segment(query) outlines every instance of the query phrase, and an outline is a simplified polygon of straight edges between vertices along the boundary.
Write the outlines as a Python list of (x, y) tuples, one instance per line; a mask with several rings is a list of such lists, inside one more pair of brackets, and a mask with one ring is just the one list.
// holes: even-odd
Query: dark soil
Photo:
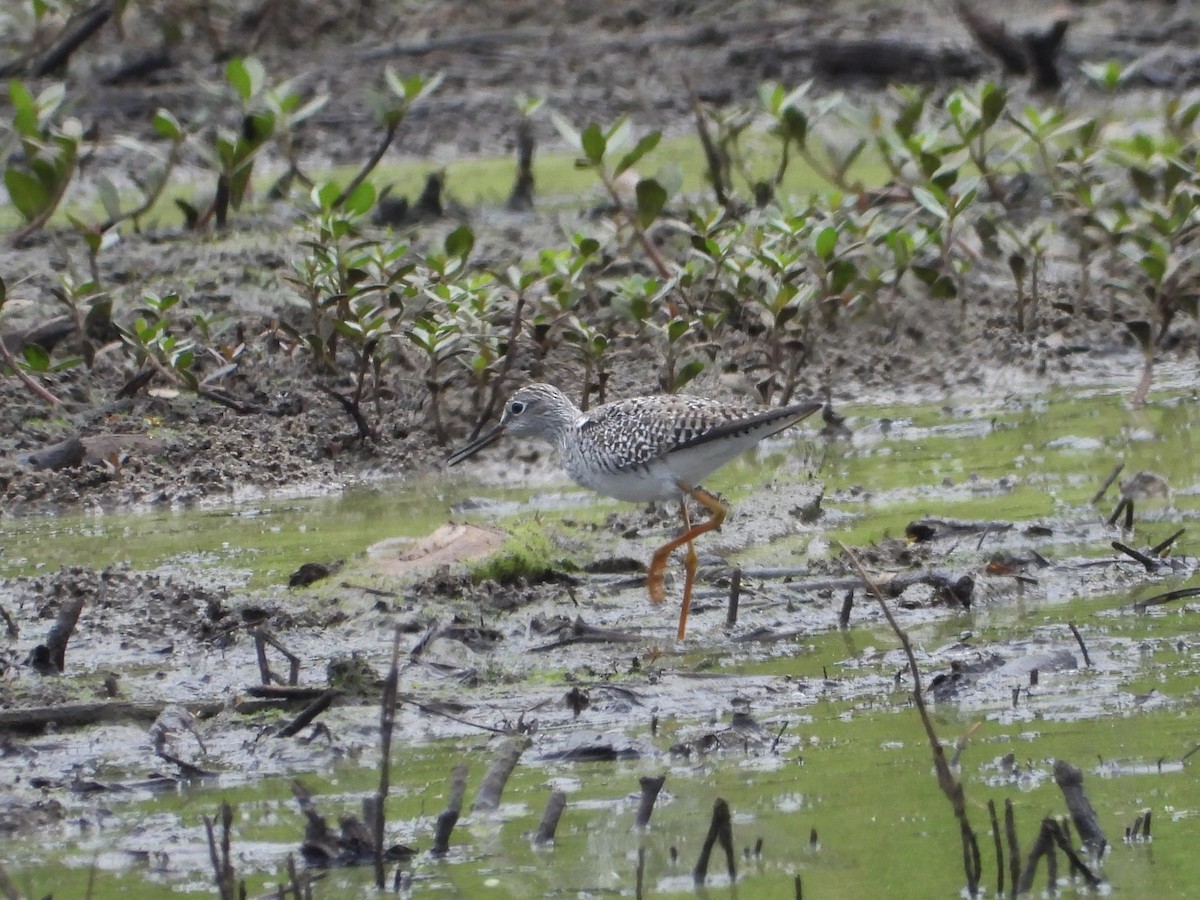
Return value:
[[(209, 120), (226, 59), (251, 51), (262, 59), (271, 78), (294, 77), (300, 89), (327, 91), (334, 99), (300, 133), (302, 161), (312, 171), (328, 163), (361, 164), (379, 138), (368, 97), (387, 64), (404, 73), (444, 71), (447, 81), (404, 125), (397, 152), (441, 160), (511, 151), (516, 93), (546, 97), (549, 106), (578, 120), (610, 121), (627, 112), (642, 126), (687, 133), (691, 114), (680, 76), (687, 72), (708, 104), (751, 103), (764, 78), (791, 84), (815, 76), (819, 91), (839, 89), (865, 95), (886, 89), (887, 72), (850, 69), (829, 59), (857, 39), (883, 39), (926, 54), (927, 62), (902, 74), (944, 88), (973, 77), (999, 77), (997, 67), (974, 48), (962, 25), (943, 10), (916, 5), (796, 5), (764, 0), (735, 3), (439, 2), (380, 8), (372, 3), (247, 3), (228, 15), (198, 13), (209, 4), (170, 3), (170, 13), (131, 8), (120, 34), (109, 24), (73, 55), (65, 75), (74, 115), (103, 134), (90, 169), (122, 177), (129, 161), (117, 138), (148, 136), (152, 112), (163, 105), (189, 124)], [(128, 232), (100, 256), (100, 278), (111, 288), (118, 322), (132, 321), (145, 291), (182, 292), (186, 306), (222, 315), (246, 348), (236, 375), (223, 387), (254, 411), (242, 414), (153, 381), (129, 400), (116, 399), (136, 371), (116, 346), (101, 351), (93, 368), (77, 368), (45, 379), (65, 404), (52, 411), (12, 377), (0, 379), (0, 516), (85, 506), (180, 504), (232, 497), (241, 490), (314, 492), (368, 475), (410, 475), (437, 465), (447, 450), (429, 432), (427, 391), (417, 370), (387, 372), (372, 413), (378, 439), (360, 442), (343, 410), (317, 384), (302, 360), (280, 343), (274, 324), (296, 299), (285, 279), (303, 236), (282, 203), (240, 212), (225, 231), (198, 236), (167, 220), (146, 234)], [(1006, 272), (980, 269), (972, 277), (963, 308), (915, 299), (820, 335), (800, 392), (829, 393), (834, 401), (932, 398), (955, 393), (1028, 393), (1084, 375), (1126, 375), (1138, 364), (1130, 341), (1099, 296), (1073, 315), (1049, 314), (1033, 335), (1017, 335), (1011, 325), (1012, 288)], [(1200, 30), (1176, 4), (1111, 0), (1078, 7), (1061, 61), (1068, 105), (1087, 95), (1078, 64), (1112, 58), (1143, 61), (1142, 73), (1126, 87), (1159, 97), (1194, 80)], [(0, 274), (11, 290), (0, 332), (10, 338), (63, 312), (51, 293), (65, 272), (85, 281), (86, 257), (77, 235), (58, 227), (0, 251)], [(479, 236), (476, 255), (481, 264), (510, 263), (561, 241), (563, 213), (512, 216), (478, 208), (465, 212)], [(609, 397), (656, 390), (657, 359), (642, 346), (618, 346)], [(81, 438), (86, 452), (80, 464), (55, 470), (36, 467), (39, 453), (68, 438)], [(461, 382), (448, 386), (449, 444), (461, 439), (471, 423)], [(1047, 272), (1049, 300), (1075, 296), (1074, 276), (1066, 270)], [(1045, 24), (1040, 4), (1017, 4), (1009, 14), (1014, 28)], [(737, 373), (744, 347), (726, 346), (710, 372)], [(414, 235), (417, 244), (437, 242), (450, 225), (434, 222)], [(706, 374), (691, 389), (719, 395), (728, 383)], [(547, 117), (536, 120), (542, 147), (560, 146)], [(548, 375), (577, 384), (577, 375), (559, 361)], [(1175, 340), (1180, 347), (1194, 346), (1194, 326), (1184, 324)], [(18, 61), (25, 44), (0, 47), (0, 57)], [(527, 378), (527, 357), (509, 378), (514, 385)], [(122, 74), (124, 67), (157, 60), (160, 65)], [(71, 355), (70, 335), (57, 352)]]

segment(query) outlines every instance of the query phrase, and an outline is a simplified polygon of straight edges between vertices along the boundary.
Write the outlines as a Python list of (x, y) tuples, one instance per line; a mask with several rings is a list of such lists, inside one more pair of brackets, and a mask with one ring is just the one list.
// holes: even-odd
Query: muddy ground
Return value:
[[(205, 714), (203, 764), (266, 774), (324, 769), (332, 760), (376, 746), (372, 708), (344, 703), (329, 715), (337, 740), (287, 748), (254, 741), (275, 724), (241, 693), (260, 678), (247, 628), (265, 621), (305, 663), (303, 683), (325, 685), (324, 663), (365, 662), (371, 686), (384, 670), (394, 623), (405, 628), (406, 688), (426, 706), (407, 705), (399, 726), (432, 738), (475, 731), (462, 718), (500, 729), (536, 718), (546, 735), (537, 752), (564, 750), (574, 717), (559, 685), (523, 685), (527, 665), (562, 669), (588, 692), (596, 722), (648, 716), (659, 706), (696, 721), (744, 705), (766, 707), (825, 692), (849, 700), (894, 687), (880, 674), (793, 685), (782, 699), (778, 678), (713, 679), (695, 692), (700, 673), (678, 671), (657, 647), (665, 616), (646, 606), (636, 571), (505, 587), (470, 584), (451, 573), (423, 578), (394, 596), (320, 585), (302, 603), (282, 591), (247, 598), (233, 578), (187, 570), (96, 572), (83, 567), (4, 582), (0, 599), (23, 633), (7, 645), (1, 675), (7, 708), (139, 699), (96, 738), (107, 772), (147, 776), (164, 768), (144, 734), (166, 703), (184, 703)], [(83, 123), (100, 122), (105, 138), (95, 164), (120, 167), (119, 135), (146, 136), (149, 116), (159, 105), (199, 116), (206, 94), (196, 83), (218, 81), (223, 59), (252, 49), (274, 73), (345, 100), (329, 104), (304, 131), (302, 156), (310, 166), (360, 163), (378, 139), (363, 90), (388, 62), (404, 72), (444, 70), (447, 82), (405, 127), (400, 152), (441, 161), (511, 149), (515, 92), (544, 95), (557, 110), (604, 122), (628, 112), (641, 124), (684, 134), (692, 125), (679, 74), (689, 72), (708, 102), (749, 102), (764, 78), (868, 94), (884, 87), (876, 80), (821, 71), (814, 44), (848, 36), (923, 35), (936, 52), (927, 77), (946, 87), (970, 76), (996, 74), (946, 10), (915, 4), (655, 3), (463, 1), (397, 5), (310, 3), (311, 16), (282, 14), (285, 4), (262, 4), (266, 17), (232, 15), (203, 27), (187, 18), (161, 69), (111, 84), (117, 70), (158, 49), (163, 25), (148, 15), (127, 21), (124, 40), (106, 30), (72, 59), (67, 84)], [(383, 392), (377, 440), (360, 444), (342, 410), (314, 385), (302, 361), (282, 351), (268, 327), (287, 301), (286, 275), (299, 237), (287, 207), (265, 204), (221, 233), (197, 236), (166, 220), (149, 234), (127, 234), (101, 257), (101, 276), (115, 287), (118, 316), (132, 313), (143, 290), (183, 290), (189, 304), (220, 312), (242, 326), (247, 345), (235, 391), (276, 414), (245, 414), (159, 386), (122, 400), (115, 395), (134, 373), (122, 353), (102, 350), (93, 369), (77, 368), (46, 379), (64, 405), (52, 411), (11, 377), (0, 378), (0, 520), (31, 514), (140, 505), (184, 506), (273, 493), (312, 494), (380, 476), (413, 479), (440, 466), (448, 450), (430, 435), (424, 387), (412, 372), (396, 372)], [(850, 321), (822, 336), (799, 393), (830, 394), (834, 403), (932, 401), (960, 394), (1002, 399), (1134, 372), (1140, 360), (1123, 326), (1110, 320), (1100, 297), (1076, 316), (1048, 314), (1033, 335), (1017, 335), (1011, 325), (1012, 287), (1005, 273), (981, 271), (972, 277), (964, 313), (927, 299), (897, 311), (898, 322)], [(1130, 87), (1154, 101), (1197, 77), (1200, 37), (1193, 3), (1108, 2), (1078, 5), (1065, 56), (1067, 102), (1088, 94), (1076, 69), (1082, 60), (1142, 60), (1146, 78)], [(87, 269), (77, 237), (53, 228), (19, 248), (0, 247), (0, 272), (13, 296), (0, 329), (11, 334), (60, 312), (50, 292), (63, 272)], [(779, 577), (765, 575), (749, 590), (737, 635), (765, 659), (829, 628), (842, 594), (826, 588), (803, 600)], [(43, 798), (17, 775), (2, 829), (35, 832), (65, 814), (58, 794), (92, 777), (66, 733), (33, 745), (2, 739), (14, 773), (36, 754)], [(560, 239), (562, 216), (469, 210), (484, 262), (512, 260)], [(923, 661), (950, 671), (985, 673), (958, 701), (983, 706), (1003, 703), (1013, 676), (1004, 666), (1043, 648), (1020, 645), (984, 652), (964, 643), (933, 650)], [(21, 661), (70, 596), (87, 597), (86, 625), (67, 655), (87, 675), (69, 682), (35, 678)], [(661, 512), (623, 511), (570, 549), (578, 556), (642, 559), (671, 525)], [(736, 538), (770, 540), (735, 516), (712, 548), (695, 627), (700, 646), (718, 649), (728, 639), (720, 624), (729, 588), (719, 557), (737, 551)], [(608, 385), (614, 398), (655, 389), (656, 365), (630, 346)], [(882, 568), (937, 570), (938, 550), (881, 547), (866, 561)], [(764, 490), (762, 499), (791, 530), (814, 499)], [(83, 443), (79, 465), (39, 469), (39, 452), (73, 436)], [(1122, 569), (1101, 582), (1060, 563), (1074, 591), (1108, 590), (1138, 576)], [(1194, 367), (1196, 326), (1181, 322), (1165, 356)], [(451, 446), (468, 432), (464, 384), (449, 389)], [(912, 599), (913, 623), (947, 614), (943, 596), (933, 589)], [(1114, 640), (1092, 648), (1105, 672), (1119, 673), (1127, 647)], [(1057, 638), (1044, 647), (1046, 671), (1078, 665)], [(636, 691), (606, 686), (604, 678), (640, 668), (649, 672)], [(1047, 295), (1075, 296), (1073, 278), (1051, 269)], [(1082, 522), (1057, 522), (1072, 541), (1105, 539)], [(578, 613), (599, 635), (581, 629), (564, 608), (577, 593), (590, 601)], [(1038, 21), (1042, 4), (1012, 4), (1014, 22)], [(510, 446), (531, 469), (544, 473), (554, 461)], [(722, 395), (730, 385), (706, 374), (693, 389)], [(195, 756), (187, 734), (173, 733), (168, 751)], [(991, 550), (1027, 550), (1016, 533), (991, 543)], [(696, 726), (696, 745), (722, 740), (711, 727)], [(449, 226), (437, 222), (415, 240), (437, 241)], [(811, 576), (851, 576), (842, 560)], [(544, 121), (539, 138), (551, 148), (558, 139)], [(854, 616), (878, 622), (878, 612), (860, 604)], [(1016, 589), (1009, 579), (988, 596)]]
[[(101, 125), (102, 138), (90, 167), (121, 180), (123, 135), (148, 137), (149, 116), (162, 105), (187, 122), (205, 122), (225, 58), (252, 50), (274, 77), (293, 76), (299, 88), (326, 91), (334, 98), (299, 134), (305, 167), (361, 163), (379, 138), (367, 100), (384, 64), (406, 72), (445, 72), (447, 82), (405, 124), (397, 152), (445, 161), (473, 154), (503, 154), (512, 147), (515, 93), (543, 96), (554, 110), (604, 122), (628, 112), (640, 126), (686, 134), (692, 126), (679, 75), (689, 73), (708, 103), (753, 103), (757, 86), (767, 77), (789, 84), (816, 76), (819, 88), (866, 95), (887, 88), (881, 80), (833, 69), (811, 48), (856, 38), (918, 38), (930, 56), (955, 68), (913, 68), (911, 75), (948, 87), (974, 75), (999, 75), (954, 18), (921, 6), (671, 3), (665, 4), (505, 3), (311, 4), (312, 17), (283, 15), (278, 4), (234, 3), (241, 15), (188, 18), (188, 3), (171, 4), (172, 28), (149, 12), (128, 16), (121, 39), (107, 27), (71, 58), (67, 91), (84, 126)], [(274, 415), (244, 415), (151, 385), (128, 400), (115, 396), (136, 371), (115, 347), (102, 351), (92, 370), (78, 368), (49, 380), (65, 404), (51, 413), (12, 377), (0, 381), (0, 515), (130, 503), (181, 504), (232, 496), (237, 488), (313, 490), (369, 474), (408, 475), (436, 465), (447, 450), (430, 439), (426, 391), (417, 371), (396, 366), (380, 389), (379, 440), (359, 445), (352, 424), (297, 357), (281, 350), (271, 325), (296, 297), (286, 278), (301, 238), (284, 203), (236, 216), (226, 232), (195, 236), (168, 219), (103, 251), (99, 275), (112, 290), (119, 323), (134, 319), (145, 291), (181, 292), (185, 306), (220, 316), (248, 345), (230, 391)], [(937, 397), (956, 392), (1032, 393), (1081, 373), (1120, 375), (1136, 364), (1125, 329), (1110, 320), (1103, 297), (1073, 316), (1049, 314), (1032, 336), (1018, 336), (1010, 326), (1014, 293), (1008, 272), (981, 266), (971, 280), (964, 314), (929, 299), (908, 300), (884, 322), (861, 320), (820, 336), (799, 392), (828, 393), (835, 404), (866, 397), (880, 402)], [(1129, 81), (1131, 103), (1153, 102), (1188, 85), (1200, 38), (1188, 4), (1105, 2), (1078, 7), (1063, 57), (1066, 103), (1088, 101), (1078, 64), (1095, 59), (1140, 60), (1142, 76)], [(65, 272), (86, 281), (86, 257), (79, 238), (59, 226), (18, 247), (0, 246), (0, 271), (12, 294), (0, 330), (11, 337), (64, 312), (51, 295)], [(559, 211), (518, 215), (479, 208), (465, 212), (479, 236), (475, 260), (482, 266), (520, 261), (534, 248), (557, 245), (572, 222)], [(615, 353), (610, 397), (655, 390), (656, 376), (643, 347), (626, 346)], [(55, 471), (36, 467), (38, 452), (70, 436), (83, 439), (83, 464)], [(459, 381), (447, 390), (452, 442), (466, 430)], [(1050, 269), (1045, 290), (1049, 302), (1074, 293), (1073, 275)], [(733, 361), (718, 359), (692, 390), (721, 395), (730, 389), (715, 376)], [(1012, 27), (1045, 25), (1039, 4), (1016, 5)], [(1184, 322), (1166, 351), (1186, 354), (1194, 344), (1194, 327)], [(414, 242), (436, 243), (454, 222), (415, 229)], [(543, 147), (562, 146), (546, 115), (535, 120)], [(117, 78), (117, 72), (150, 54), (162, 67)], [(520, 358), (511, 384), (522, 379)], [(560, 368), (554, 377), (578, 381)]]

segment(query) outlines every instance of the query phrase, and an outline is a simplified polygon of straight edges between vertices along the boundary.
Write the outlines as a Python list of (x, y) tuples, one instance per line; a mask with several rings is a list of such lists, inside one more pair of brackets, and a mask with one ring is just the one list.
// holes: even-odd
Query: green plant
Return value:
[(65, 98), (65, 86), (60, 83), (51, 84), (35, 97), (23, 82), (14, 79), (9, 85), (9, 96), (13, 111), (11, 126), (15, 143), (8, 141), (0, 154), (4, 161), (4, 182), (11, 201), (25, 223), (13, 236), (14, 243), (19, 243), (43, 227), (57, 208), (76, 172), (83, 138), (81, 125), (77, 119), (58, 117)]

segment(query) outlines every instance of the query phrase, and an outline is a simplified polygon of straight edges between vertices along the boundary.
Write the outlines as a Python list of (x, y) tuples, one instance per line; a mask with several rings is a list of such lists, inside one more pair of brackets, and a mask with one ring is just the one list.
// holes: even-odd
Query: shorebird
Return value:
[[(508, 401), (498, 425), (447, 458), (448, 465), (455, 466), (506, 435), (535, 437), (556, 446), (565, 473), (577, 484), (613, 498), (634, 502), (679, 500), (684, 532), (655, 551), (648, 570), (647, 585), (651, 602), (660, 603), (665, 598), (664, 571), (669, 555), (686, 544), (684, 592), (677, 637), (684, 639), (697, 565), (694, 539), (720, 526), (729, 510), (719, 498), (700, 487), (702, 480), (765, 438), (796, 423), (822, 408), (823, 402), (811, 400), (776, 408), (687, 396), (657, 395), (614, 401), (584, 413), (555, 386), (535, 382), (516, 391)], [(686, 507), (689, 497), (710, 511), (709, 518), (693, 527)]]

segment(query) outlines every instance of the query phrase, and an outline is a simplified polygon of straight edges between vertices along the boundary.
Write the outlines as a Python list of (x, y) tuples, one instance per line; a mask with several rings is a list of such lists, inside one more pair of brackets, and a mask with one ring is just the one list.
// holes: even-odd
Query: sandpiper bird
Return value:
[[(538, 437), (556, 446), (565, 472), (575, 483), (616, 499), (637, 502), (680, 500), (684, 532), (654, 552), (648, 571), (647, 584), (651, 601), (658, 604), (666, 597), (663, 579), (666, 562), (673, 551), (686, 544), (686, 577), (677, 637), (684, 639), (697, 563), (693, 539), (720, 526), (728, 511), (723, 501), (698, 486), (703, 479), (767, 437), (790, 426), (822, 408), (822, 402), (809, 400), (777, 409), (687, 396), (661, 395), (632, 398), (609, 403), (584, 413), (555, 386), (534, 383), (516, 391), (507, 403), (498, 425), (449, 457), (448, 465), (454, 466), (506, 435)], [(689, 496), (709, 510), (710, 518), (693, 527), (686, 508)]]

